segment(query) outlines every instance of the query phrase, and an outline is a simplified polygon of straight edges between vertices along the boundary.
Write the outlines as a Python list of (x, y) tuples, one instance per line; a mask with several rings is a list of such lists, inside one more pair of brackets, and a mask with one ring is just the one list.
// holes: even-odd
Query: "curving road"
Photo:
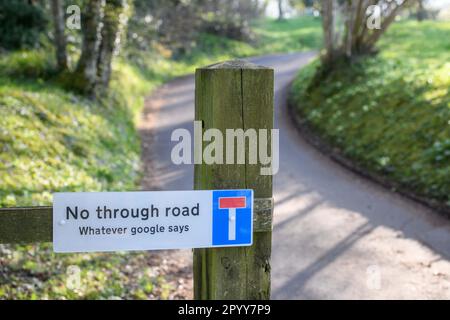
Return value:
[[(275, 68), (275, 107), (276, 127), (280, 129), (280, 170), (274, 179), (275, 214), (272, 261), (272, 298), (279, 299), (415, 299), (450, 298), (450, 222), (420, 205), (403, 198), (348, 171), (321, 154), (303, 140), (291, 122), (286, 109), (286, 98), (289, 85), (300, 68), (313, 57), (315, 53), (297, 53), (254, 58), (250, 61)], [(143, 189), (180, 190), (193, 189), (193, 166), (173, 166), (169, 156), (173, 145), (170, 139), (171, 132), (176, 128), (185, 127), (191, 130), (194, 117), (194, 78), (190, 76), (175, 80), (163, 86), (153, 95), (147, 99), (141, 125), (145, 171)], [(178, 253), (188, 264), (190, 252), (183, 251)]]

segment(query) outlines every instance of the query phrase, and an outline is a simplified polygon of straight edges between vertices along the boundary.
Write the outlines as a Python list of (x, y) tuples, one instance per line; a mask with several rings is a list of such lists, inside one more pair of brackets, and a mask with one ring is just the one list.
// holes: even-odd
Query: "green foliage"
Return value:
[(317, 132), (362, 166), (386, 176), (418, 194), (450, 204), (450, 112), (450, 44), (447, 39), (450, 31), (450, 22), (425, 22), (421, 23), (408, 21), (394, 24), (380, 44), (381, 52), (377, 57), (365, 58), (349, 66), (345, 64), (336, 66), (328, 75), (318, 78), (315, 72), (319, 65), (317, 61), (303, 70), (295, 81), (291, 97), (298, 106), (298, 111)]
[[(12, 80), (4, 75), (0, 76), (0, 206), (46, 205), (51, 203), (53, 191), (65, 191), (136, 190), (140, 175), (140, 144), (135, 125), (145, 93), (159, 82), (144, 78), (134, 67), (118, 60), (113, 80), (113, 91), (105, 100), (94, 103), (77, 95), (62, 90), (56, 83), (23, 79)], [(148, 261), (150, 254), (92, 254), (54, 255), (49, 244), (27, 246), (0, 246), (0, 299), (40, 299), (44, 298), (55, 299), (90, 299), (123, 298), (146, 299), (153, 296), (166, 297), (174, 288), (168, 286), (164, 278), (151, 272)], [(67, 284), (68, 268), (71, 264), (81, 268), (82, 287), (73, 291)], [(15, 54), (2, 56), (3, 61), (16, 60)], [(13, 68), (19, 74), (24, 74), (19, 65)], [(118, 83), (123, 76), (128, 81)], [(146, 283), (141, 289), (138, 283)], [(34, 61), (29, 61), (28, 66), (32, 66)]]
[(156, 298), (167, 299), (170, 291), (174, 288), (161, 275), (159, 263), (150, 254), (134, 253), (124, 253), (72, 254), (53, 254), (51, 244), (18, 246), (12, 250), (0, 244), (0, 299), (141, 299)]
[(253, 40), (254, 36), (250, 27), (251, 22), (260, 16), (263, 10), (263, 9), (259, 7), (261, 3), (257, 1), (247, 0), (214, 0), (209, 2), (204, 2), (203, 6), (200, 9), (200, 29), (201, 31), (230, 39), (249, 42)]
[(131, 19), (130, 23), (129, 36), (130, 41), (143, 48), (149, 47), (156, 42), (166, 47), (176, 57), (180, 57), (191, 52), (196, 47), (199, 34), (207, 33), (240, 41), (247, 41), (252, 40), (250, 22), (261, 14), (260, 2), (253, 0), (211, 0), (207, 1), (199, 0), (135, 0), (134, 4), (136, 13)]
[(0, 184), (0, 206), (45, 204), (51, 201), (50, 192), (55, 190), (64, 191), (80, 191), (84, 189), (88, 191), (132, 189), (135, 185), (139, 164), (139, 144), (130, 112), (125, 105), (109, 101), (103, 105), (96, 105), (52, 86), (41, 84), (17, 82), (0, 77), (0, 121), (1, 133), (0, 174), (2, 178)]
[[(321, 46), (321, 25), (320, 20), (310, 17), (303, 17), (299, 18), (289, 19), (280, 22), (274, 19), (261, 19), (255, 22), (252, 28), (257, 38), (255, 42), (250, 44), (246, 42), (233, 40), (208, 33), (200, 33), (195, 47), (188, 53), (176, 59), (172, 59), (172, 52), (167, 48), (159, 44), (153, 44), (152, 48), (143, 50), (134, 46), (128, 46), (125, 52), (127, 59), (135, 65), (146, 78), (155, 79), (163, 81), (182, 74), (192, 73), (196, 67), (203, 66), (219, 61), (268, 54), (309, 50), (318, 50)], [(154, 72), (159, 69), (163, 70), (160, 72)]]
[[(0, 55), (0, 206), (50, 205), (54, 191), (93, 191), (134, 190), (139, 189), (140, 167), (140, 144), (135, 125), (140, 116), (145, 96), (160, 84), (174, 77), (193, 72), (196, 67), (223, 60), (292, 49), (287, 45), (295, 42), (288, 39), (288, 27), (283, 32), (277, 28), (276, 22), (270, 21), (266, 24), (261, 20), (255, 28), (261, 36), (261, 42), (252, 46), (243, 42), (226, 39), (209, 34), (201, 34), (198, 47), (182, 59), (172, 60), (164, 47), (154, 43), (152, 50), (141, 50), (132, 46), (126, 48), (123, 56), (115, 60), (109, 95), (95, 103), (63, 89), (69, 78), (64, 74), (53, 77), (54, 62), (47, 50), (21, 51)], [(167, 298), (174, 289), (167, 279), (155, 272), (157, 265), (150, 265), (152, 253), (80, 254), (54, 255), (50, 244), (41, 244), (29, 246), (9, 245), (0, 246), (0, 299), (81, 299), (132, 298), (136, 299)], [(71, 264), (80, 267), (82, 274), (82, 287), (75, 291), (67, 286), (68, 268)], [(307, 38), (320, 32), (320, 23), (316, 21), (305, 22), (312, 28), (300, 36)], [(278, 33), (285, 45), (275, 47), (264, 37), (271, 37)], [(315, 44), (311, 42), (306, 46), (297, 46), (296, 49), (306, 49)], [(301, 26), (304, 20), (298, 20), (294, 25)]]
[(0, 71), (3, 76), (17, 78), (15, 77), (24, 78), (46, 78), (55, 73), (56, 68), (52, 53), (50, 55), (48, 51), (40, 50), (19, 50), (4, 55), (0, 55)]
[(200, 34), (197, 46), (190, 54), (183, 59), (197, 65), (206, 65), (207, 60), (211, 60), (211, 57), (215, 57), (217, 61), (229, 59), (235, 57), (245, 57), (268, 54), (279, 53), (294, 52), (319, 49), (321, 45), (321, 28), (320, 21), (311, 17), (302, 17), (300, 18), (288, 19), (281, 21), (274, 19), (262, 19), (255, 22), (252, 29), (256, 36), (255, 42), (251, 44), (241, 41), (237, 41), (207, 33)]
[(261, 20), (255, 23), (254, 29), (257, 39), (257, 47), (262, 49), (263, 53), (289, 52), (293, 52), (311, 50), (316, 50), (322, 46), (322, 34), (321, 23), (319, 19), (308, 16), (298, 18), (279, 20), (274, 19), (268, 20), (267, 19)]
[(0, 0), (0, 47), (7, 49), (15, 49), (25, 47), (35, 47), (39, 42), (39, 36), (46, 28), (48, 21), (44, 10), (38, 5), (32, 4), (27, 0)]

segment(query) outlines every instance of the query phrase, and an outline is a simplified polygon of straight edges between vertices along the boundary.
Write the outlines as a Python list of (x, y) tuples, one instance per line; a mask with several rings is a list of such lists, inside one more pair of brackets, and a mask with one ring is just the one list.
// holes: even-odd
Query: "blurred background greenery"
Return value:
[[(450, 41), (449, 4), (445, 1), (411, 1), (395, 14), (391, 28), (383, 27), (380, 40), (368, 47), (363, 39), (350, 49), (342, 43), (329, 43), (326, 9), (321, 1), (295, 0), (264, 1), (256, 0), (71, 0), (0, 0), (0, 207), (50, 205), (53, 191), (138, 190), (141, 175), (140, 142), (136, 127), (145, 98), (159, 85), (175, 77), (191, 73), (198, 67), (222, 60), (276, 53), (316, 50), (322, 54), (300, 73), (291, 90), (291, 102), (302, 117), (315, 132), (366, 169), (377, 173), (420, 195), (450, 206), (450, 78)], [(155, 272), (150, 253), (62, 255), (55, 258), (50, 244), (23, 246), (0, 245), (0, 299), (77, 298), (183, 298), (173, 295), (176, 285), (161, 272)], [(67, 288), (67, 268), (71, 265), (81, 266), (84, 282), (81, 290)], [(71, 4), (81, 8), (81, 29), (64, 27), (71, 14), (64, 13)], [(335, 1), (343, 16), (365, 1)], [(345, 20), (335, 18), (332, 25), (339, 27)], [(351, 33), (348, 27), (343, 35), (348, 38)], [(370, 36), (376, 32), (360, 30)]]

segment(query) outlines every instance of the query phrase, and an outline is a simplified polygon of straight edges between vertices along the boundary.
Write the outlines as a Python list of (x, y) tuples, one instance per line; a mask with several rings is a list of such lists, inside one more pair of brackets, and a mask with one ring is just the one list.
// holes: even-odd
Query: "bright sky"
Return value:
[[(266, 15), (270, 17), (278, 17), (278, 1), (276, 0), (270, 0), (266, 11)], [(445, 8), (450, 8), (450, 0), (428, 0), (429, 3), (428, 6), (438, 9)], [(288, 7), (288, 0), (284, 0), (285, 2), (285, 6)], [(289, 15), (289, 13), (286, 14)]]
[(430, 5), (436, 8), (443, 8), (450, 7), (450, 0), (428, 0), (430, 1)]
[[(266, 15), (270, 17), (278, 17), (278, 1), (276, 0), (270, 0), (268, 4), (268, 6), (266, 10)], [(285, 3), (284, 4), (285, 8), (289, 7), (288, 2), (287, 0), (284, 0)], [(286, 9), (284, 10), (288, 11)]]

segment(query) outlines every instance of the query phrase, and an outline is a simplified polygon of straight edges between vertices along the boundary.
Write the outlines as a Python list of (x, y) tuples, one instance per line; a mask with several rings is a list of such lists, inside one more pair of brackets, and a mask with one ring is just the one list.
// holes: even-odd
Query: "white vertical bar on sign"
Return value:
[(229, 208), (229, 225), (228, 236), (228, 240), (236, 240), (236, 209), (234, 208)]

